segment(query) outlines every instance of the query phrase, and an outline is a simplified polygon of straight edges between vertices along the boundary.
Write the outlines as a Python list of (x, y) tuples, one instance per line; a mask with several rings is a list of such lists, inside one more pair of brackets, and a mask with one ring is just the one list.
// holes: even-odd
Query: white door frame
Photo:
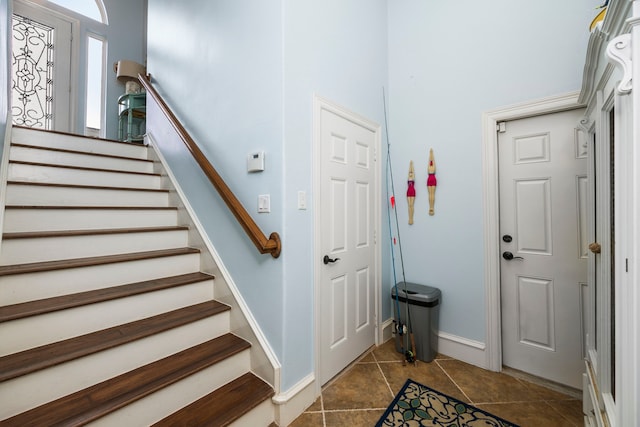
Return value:
[(499, 195), (498, 180), (498, 149), (497, 126), (499, 122), (512, 120), (584, 107), (584, 105), (578, 103), (578, 92), (572, 92), (567, 94), (546, 98), (486, 112), (482, 116), (483, 203), (485, 288), (486, 336), (485, 368), (498, 372), (502, 370), (501, 306), (500, 293)]
[(320, 365), (319, 361), (321, 340), (320, 333), (320, 323), (322, 319), (320, 291), (321, 281), (321, 258), (323, 254), (321, 244), (321, 210), (319, 204), (321, 189), (321, 116), (323, 109), (357, 124), (369, 130), (375, 134), (375, 148), (374, 159), (376, 159), (374, 186), (373, 194), (375, 210), (373, 214), (373, 225), (377, 231), (374, 243), (375, 247), (375, 254), (374, 267), (376, 274), (376, 279), (374, 285), (374, 300), (375, 345), (380, 344), (382, 329), (380, 323), (381, 303), (381, 247), (380, 243), (381, 215), (380, 201), (381, 193), (381, 170), (380, 166), (381, 140), (381, 126), (314, 93), (313, 98), (313, 189), (314, 233), (313, 256), (314, 280), (314, 341), (315, 345), (314, 358), (314, 366), (316, 394), (319, 395), (322, 384), (318, 382)]

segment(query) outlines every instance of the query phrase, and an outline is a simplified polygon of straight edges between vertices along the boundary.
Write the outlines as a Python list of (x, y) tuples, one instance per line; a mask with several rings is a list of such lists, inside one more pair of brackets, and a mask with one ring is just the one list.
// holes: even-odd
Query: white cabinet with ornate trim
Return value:
[(586, 372), (584, 376), (583, 405), (586, 426), (610, 426), (617, 427), (640, 426), (640, 270), (640, 89), (640, 1), (611, 0), (603, 22), (593, 30), (590, 37), (580, 101), (587, 105), (587, 112), (581, 123), (582, 128), (590, 134), (589, 153), (592, 160), (589, 172), (589, 179), (591, 184), (589, 230), (591, 242), (589, 260), (589, 294), (588, 311), (585, 315), (587, 333), (585, 347)]

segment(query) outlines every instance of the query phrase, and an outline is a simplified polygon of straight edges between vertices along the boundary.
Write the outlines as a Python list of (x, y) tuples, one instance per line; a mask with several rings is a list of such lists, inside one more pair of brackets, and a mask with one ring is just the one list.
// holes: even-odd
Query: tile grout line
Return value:
[(472, 405), (476, 405), (469, 397), (464, 391), (455, 381), (444, 368), (439, 362), (438, 359), (433, 359), (444, 373), (460, 391), (465, 397)]
[(371, 355), (372, 355), (377, 367), (383, 378), (388, 388), (392, 398), (395, 396), (386, 376), (381, 368), (380, 364), (374, 352), (372, 350)]

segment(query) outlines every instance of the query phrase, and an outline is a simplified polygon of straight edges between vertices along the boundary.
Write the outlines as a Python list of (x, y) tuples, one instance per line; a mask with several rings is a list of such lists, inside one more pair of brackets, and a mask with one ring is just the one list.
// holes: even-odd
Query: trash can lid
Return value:
[(416, 305), (428, 307), (438, 306), (441, 293), (441, 291), (437, 288), (426, 285), (409, 282), (398, 282), (397, 285), (392, 288), (392, 299), (396, 299), (396, 288), (397, 290), (397, 297), (400, 302), (407, 302), (412, 305)]

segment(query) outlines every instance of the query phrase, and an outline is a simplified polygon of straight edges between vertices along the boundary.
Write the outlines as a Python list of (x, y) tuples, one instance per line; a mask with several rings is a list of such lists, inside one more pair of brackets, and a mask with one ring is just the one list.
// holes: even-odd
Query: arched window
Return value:
[(107, 17), (102, 0), (47, 0), (53, 3), (100, 22), (107, 24)]

